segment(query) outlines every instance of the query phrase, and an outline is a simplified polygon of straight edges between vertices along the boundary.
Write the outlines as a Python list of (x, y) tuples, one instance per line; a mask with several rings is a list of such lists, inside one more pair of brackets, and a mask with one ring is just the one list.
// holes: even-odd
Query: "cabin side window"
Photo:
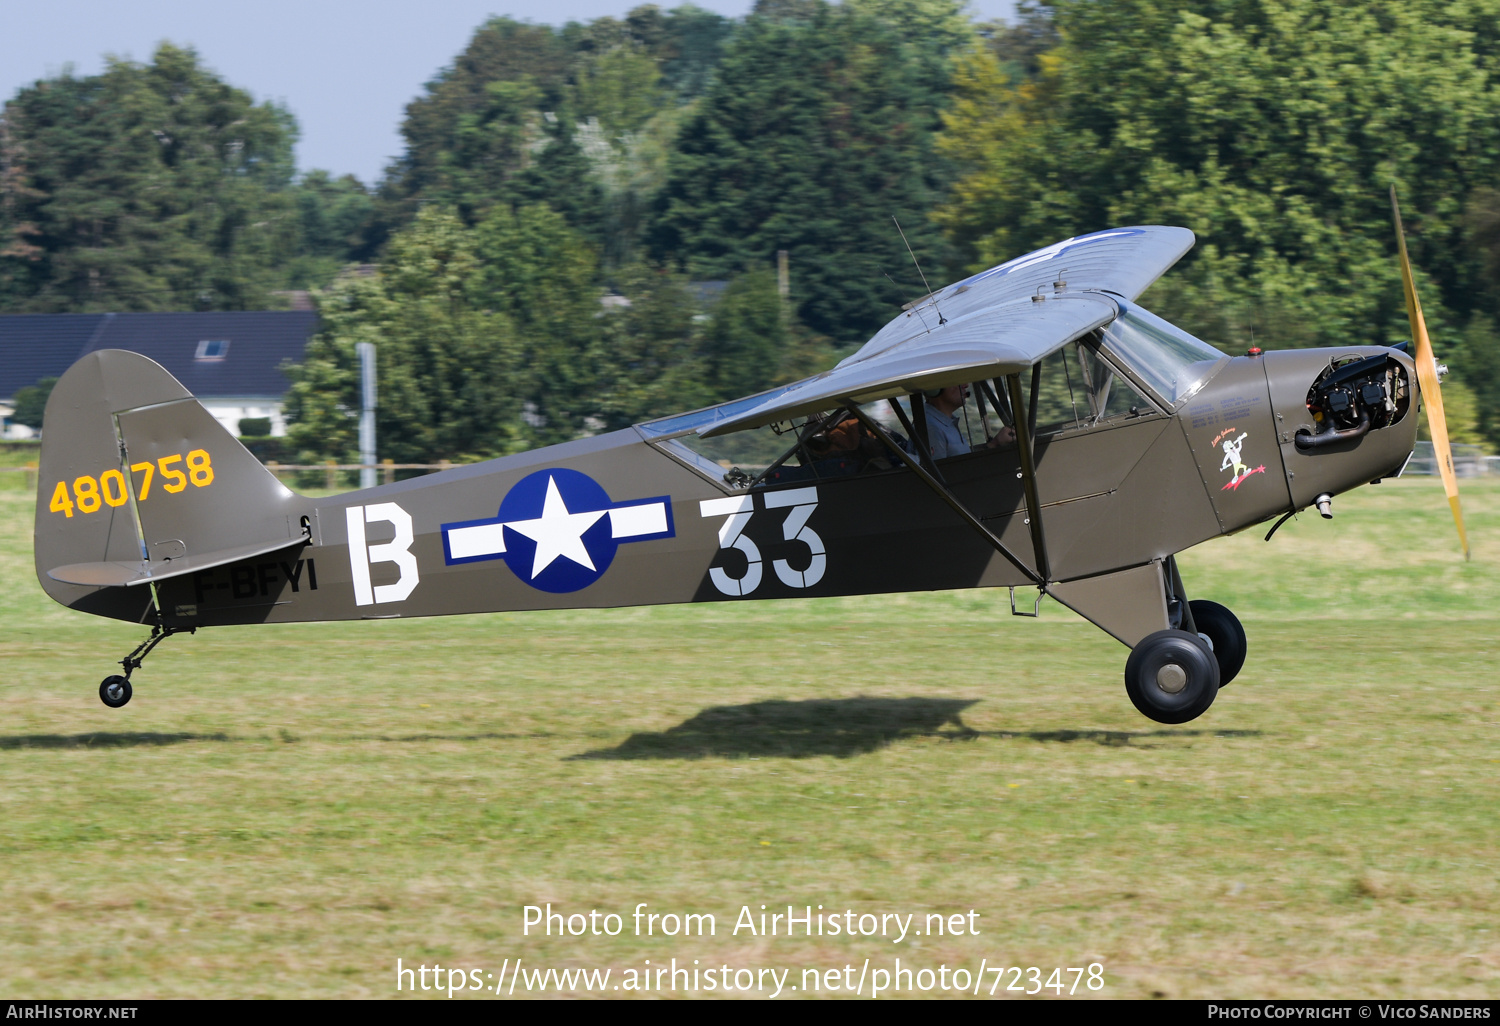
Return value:
[[(706, 438), (697, 431), (758, 406), (790, 387), (682, 415), (636, 426), (657, 447), (709, 479), (737, 490), (833, 479), (903, 469), (906, 454), (917, 454), (920, 422), (913, 414), (913, 402), (923, 402), (928, 434), (941, 430), (958, 433), (947, 449), (964, 456), (1013, 447), (1015, 418), (1006, 381), (994, 378), (956, 387), (966, 392), (960, 407), (944, 401), (941, 409), (931, 404), (939, 393), (864, 404), (863, 411), (889, 434), (900, 452), (894, 453), (845, 408)], [(1059, 348), (1037, 364), (1035, 379), (1035, 436), (1041, 438), (1081, 431), (1160, 413), (1160, 404), (1147, 398), (1129, 375), (1122, 373), (1120, 357), (1106, 348), (1107, 333), (1096, 332)], [(1022, 418), (1031, 414), (1033, 373), (1021, 373)], [(951, 418), (953, 430), (935, 421), (939, 417)]]
[[(852, 415), (843, 410), (798, 418), (709, 438), (693, 433), (658, 440), (656, 444), (671, 455), (709, 477), (736, 489), (828, 480), (894, 469), (899, 463), (889, 450)], [(894, 435), (900, 444), (906, 443), (898, 428)]]
[[(1129, 378), (1121, 374), (1100, 351), (1099, 337), (1096, 333), (1061, 347), (1043, 359), (1037, 366), (1035, 434), (1042, 437), (1090, 429), (1158, 412), (1156, 405), (1146, 399)], [(1029, 415), (1032, 375), (1024, 372), (1020, 378), (1022, 398), (1029, 408), (1022, 415)], [(1013, 424), (1007, 395), (1000, 394), (999, 418), (1007, 425)], [(976, 449), (985, 439), (975, 439), (971, 430), (971, 441)], [(971, 423), (984, 423), (976, 418)]]

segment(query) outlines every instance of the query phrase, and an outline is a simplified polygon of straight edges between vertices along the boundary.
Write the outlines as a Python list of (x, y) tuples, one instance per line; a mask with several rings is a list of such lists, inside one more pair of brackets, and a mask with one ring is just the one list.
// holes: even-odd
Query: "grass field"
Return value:
[[(396, 961), (499, 973), (506, 958), (534, 967), (659, 967), (668, 962), (789, 970), (873, 967), (1083, 966), (1103, 963), (1106, 997), (1500, 997), (1500, 483), (1465, 483), (1474, 562), (1463, 564), (1439, 485), (1423, 479), (1385, 483), (1336, 500), (1334, 522), (1304, 515), (1266, 545), (1254, 531), (1184, 554), (1189, 591), (1231, 605), (1245, 621), (1252, 650), (1243, 674), (1198, 722), (1167, 728), (1138, 716), (1123, 693), (1124, 648), (1054, 604), (1036, 621), (1010, 618), (1003, 591), (213, 630), (167, 642), (138, 674), (135, 701), (115, 712), (99, 704), (96, 685), (144, 631), (66, 611), (43, 597), (31, 573), (29, 495), (0, 491), (4, 679), (0, 689), (0, 997), (394, 997)], [(879, 938), (730, 936), (741, 905), (916, 914), (977, 911), (978, 936)], [(564, 913), (598, 910), (626, 916), (620, 936), (522, 936), (522, 906), (549, 902)], [(635, 937), (628, 914), (642, 901), (657, 913), (714, 912), (715, 937)]]
[(0, 493), (34, 493), (35, 478), (21, 470), (29, 465), (34, 467), (39, 460), (40, 445), (10, 443), (6, 445), (0, 445)]

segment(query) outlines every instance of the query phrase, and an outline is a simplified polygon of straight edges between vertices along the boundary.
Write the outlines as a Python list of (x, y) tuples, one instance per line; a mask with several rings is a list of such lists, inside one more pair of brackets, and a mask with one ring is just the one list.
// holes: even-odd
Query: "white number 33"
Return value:
[[(810, 554), (807, 570), (794, 570), (786, 559), (775, 559), (772, 565), (778, 579), (786, 586), (799, 589), (811, 587), (821, 581), (826, 568), (826, 554), (821, 537), (806, 524), (819, 503), (815, 486), (768, 493), (763, 496), (766, 509), (786, 508), (788, 512), (782, 526), (783, 540), (798, 542), (806, 546)], [(719, 531), (720, 550), (737, 549), (747, 558), (747, 569), (741, 577), (733, 578), (721, 567), (710, 568), (710, 579), (722, 594), (738, 597), (747, 596), (756, 590), (762, 580), (762, 558), (758, 546), (743, 533), (754, 512), (754, 496), (743, 495), (700, 501), (700, 512), (703, 517), (727, 516)]]

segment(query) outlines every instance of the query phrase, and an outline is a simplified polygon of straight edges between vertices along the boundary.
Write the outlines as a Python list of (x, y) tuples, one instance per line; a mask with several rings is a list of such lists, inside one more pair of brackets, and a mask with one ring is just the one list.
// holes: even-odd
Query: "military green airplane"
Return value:
[(593, 437), (325, 499), (291, 492), (217, 423), (165, 369), (130, 351), (98, 351), (78, 361), (54, 387), (45, 415), (35, 533), (37, 579), (52, 598), (73, 609), (151, 626), (151, 634), (99, 688), (106, 706), (130, 701), (132, 672), (164, 637), (216, 625), (408, 617), (511, 610), (785, 598), (1009, 586), (1012, 612), (1033, 616), (1014, 589), (1036, 587), (1130, 647), (1125, 673), (1128, 698), (1150, 719), (1177, 724), (1201, 715), (1245, 662), (1246, 632), (1223, 605), (1189, 598), (1174, 553), (1315, 505), (1327, 517), (1333, 495), (1400, 472), (1415, 447), (1417, 378), (1437, 435), (1443, 427), (1432, 354), (1406, 270), (1416, 349), (1358, 346), (1227, 356), (1141, 307), (1135, 298), (1190, 249), (1195, 237), (1185, 228), (1136, 225), (1076, 236), (923, 296), (835, 369), (755, 396)]

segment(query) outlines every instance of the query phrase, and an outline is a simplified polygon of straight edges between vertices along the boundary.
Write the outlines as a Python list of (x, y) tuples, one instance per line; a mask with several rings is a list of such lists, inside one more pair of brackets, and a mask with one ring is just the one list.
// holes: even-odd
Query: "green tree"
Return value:
[(1016, 5), (1016, 24), (1008, 24), (1003, 21), (992, 21), (977, 26), (976, 30), (997, 60), (1006, 78), (1013, 82), (1034, 78), (1042, 72), (1041, 57), (1059, 46), (1060, 40), (1053, 19), (1052, 4), (1029, 0), (1021, 0)]
[(551, 27), (526, 24), (507, 18), (494, 18), (482, 25), (463, 52), (431, 81), (423, 94), (408, 105), (401, 130), (406, 143), (406, 153), (390, 167), (380, 189), (381, 219), (388, 231), (409, 223), (424, 201), (455, 206), (471, 219), (495, 200), (497, 191), (525, 169), (533, 148), (544, 139), (542, 111), (558, 111), (565, 101), (570, 55), (567, 45)]
[[(1451, 376), (1441, 384), (1446, 426), (1451, 444), (1485, 445), (1488, 440), (1481, 423), (1481, 414), (1476, 393), (1461, 380)], [(1432, 435), (1425, 405), (1420, 414), (1418, 439), (1431, 441)]]
[(271, 103), (258, 104), (202, 67), (194, 51), (162, 43), (147, 65), (111, 59), (102, 75), (79, 79), (67, 73), (23, 89), (5, 106), (0, 134), (0, 299), (12, 310), (63, 311), (257, 308), (265, 305), (270, 291), (283, 284), (285, 263), (298, 247), (298, 220), (290, 189), (296, 126), (289, 112)]
[(423, 202), (454, 206), (471, 226), (480, 222), (493, 207), (546, 203), (595, 244), (613, 267), (629, 262), (649, 197), (641, 194), (659, 184), (663, 150), (675, 128), (675, 94), (663, 86), (662, 58), (648, 49), (647, 38), (670, 53), (679, 21), (652, 8), (635, 11), (624, 23), (606, 18), (557, 30), (497, 18), (480, 28), (464, 52), (409, 107), (403, 128), (407, 153), (391, 167), (380, 191), (380, 220), (385, 231), (406, 223)]
[(688, 102), (702, 95), (707, 89), (725, 46), (734, 33), (736, 23), (713, 12), (685, 3), (661, 16), (662, 34), (654, 39), (645, 36), (644, 27), (652, 21), (651, 12), (660, 10), (650, 5), (637, 8), (627, 15), (627, 21), (647, 48), (661, 63), (663, 85), (682, 102)]
[(39, 430), (42, 426), (46, 403), (58, 379), (54, 377), (40, 379), (35, 385), (19, 388), (13, 398), (14, 414), (9, 418), (16, 423)]
[(479, 293), (487, 307), (505, 315), (515, 324), (518, 349), (509, 371), (513, 389), (525, 402), (529, 437), (537, 444), (568, 440), (586, 432), (598, 398), (596, 392), (605, 355), (600, 351), (598, 259), (596, 250), (557, 213), (543, 203), (512, 209), (498, 205), (475, 229), (475, 252), (482, 265)]
[(665, 103), (665, 95), (660, 86), (661, 75), (656, 59), (633, 45), (621, 45), (599, 53), (592, 53), (581, 56), (574, 76), (573, 109), (597, 121), (606, 138), (615, 140), (641, 129)]
[(398, 462), (461, 461), (527, 448), (521, 413), (524, 397), (513, 388), (512, 372), (521, 351), (508, 315), (485, 307), (483, 274), (472, 234), (453, 213), (430, 208), (421, 212), (412, 226), (392, 238), (376, 275), (344, 277), (319, 297), (321, 328), (310, 342), (302, 363), (287, 369), (293, 383), (287, 398), (288, 435), (303, 460), (356, 458), (358, 451), (358, 421), (361, 404), (356, 343), (369, 341), (377, 346), (378, 405), (377, 442), (380, 455)]
[(721, 401), (760, 391), (780, 383), (780, 372), (790, 341), (786, 313), (777, 290), (775, 274), (768, 269), (741, 275), (730, 282), (713, 308), (703, 347), (706, 376), (715, 400)]
[(380, 456), (403, 462), (482, 458), (559, 442), (736, 397), (825, 369), (837, 355), (824, 341), (803, 331), (781, 301), (772, 272), (753, 272), (731, 280), (716, 301), (704, 304), (680, 275), (636, 263), (618, 272), (625, 302), (602, 306), (595, 250), (556, 212), (541, 204), (516, 208), (496, 207), (472, 230), (454, 212), (425, 208), (412, 226), (393, 236), (375, 275), (348, 274), (318, 296), (322, 325), (301, 364), (287, 369), (294, 382), (287, 403), (290, 444), (305, 462), (355, 459), (360, 400), (356, 343), (376, 344), (379, 396), (377, 427)]
[(607, 236), (606, 189), (597, 177), (595, 164), (579, 141), (580, 127), (565, 118), (543, 115), (543, 141), (527, 165), (506, 191), (506, 202), (515, 205), (545, 204), (562, 215), (569, 225), (596, 245), (601, 245)]
[(1500, 190), (1488, 187), (1474, 189), (1466, 205), (1465, 220), (1471, 252), (1478, 268), (1479, 292), (1481, 310), (1473, 315), (1465, 327), (1460, 350), (1451, 354), (1448, 361), (1456, 378), (1473, 392), (1476, 428), (1492, 450), (1500, 449), (1500, 334), (1494, 317), (1500, 312)]
[(347, 263), (368, 261), (371, 255), (370, 234), (374, 213), (374, 202), (367, 189), (352, 174), (334, 178), (325, 171), (315, 170), (302, 176), (293, 189), (299, 220), (298, 251), (284, 271), (286, 283), (291, 288), (312, 288), (326, 286)]
[(1039, 57), (1036, 77), (1014, 81), (991, 52), (971, 54), (958, 81), (959, 97), (946, 116), (941, 149), (962, 171), (938, 217), (968, 268), (984, 267), (1067, 236), (1130, 222), (1178, 224), (1194, 229), (1199, 243), (1180, 268), (1146, 297), (1147, 303), (1208, 340), (1238, 349), (1254, 341), (1274, 346), (1388, 342), (1407, 337), (1386, 189), (1397, 180), (1429, 321), (1440, 347), (1457, 345), (1456, 326), (1472, 310), (1475, 263), (1465, 250), (1462, 214), (1466, 195), (1497, 178), (1500, 125), (1492, 116), (1498, 4), (1491, 0), (1461, 7), (1433, 1), (1328, 4), (1309, 0), (1135, 0), (1107, 5), (1070, 0), (1054, 5), (1059, 47)]
[(632, 305), (603, 319), (603, 367), (598, 415), (607, 427), (615, 428), (740, 397), (829, 369), (841, 354), (824, 338), (813, 335), (798, 323), (778, 293), (774, 273), (756, 270), (729, 280), (717, 295), (700, 293), (678, 273), (636, 265), (621, 274), (621, 289)]
[(1472, 433), (1493, 451), (1500, 450), (1500, 333), (1492, 316), (1483, 312), (1475, 314), (1464, 328), (1460, 342), (1457, 346), (1449, 346), (1444, 359), (1451, 369), (1450, 377), (1443, 385), (1445, 411), (1451, 426), (1455, 418), (1454, 407), (1449, 398), (1455, 384), (1468, 393), (1467, 402), (1459, 400), (1460, 407), (1467, 405), (1472, 423)]
[(921, 47), (902, 36), (885, 15), (811, 0), (794, 4), (761, 5), (728, 45), (711, 88), (680, 133), (649, 239), (655, 259), (673, 261), (695, 277), (728, 278), (748, 269), (768, 266), (781, 248), (790, 251), (792, 295), (800, 319), (815, 331), (840, 340), (862, 339), (923, 289), (891, 218), (898, 217), (918, 255), (930, 265), (940, 263), (941, 241), (927, 222), (926, 211), (942, 192), (945, 174), (930, 144), (940, 98)]
[(620, 270), (617, 285), (630, 304), (624, 311), (614, 310), (601, 319), (602, 346), (608, 362), (599, 387), (598, 417), (604, 427), (611, 429), (708, 405), (717, 397), (708, 385), (705, 361), (700, 351), (702, 328), (698, 304), (682, 276), (637, 264)]

